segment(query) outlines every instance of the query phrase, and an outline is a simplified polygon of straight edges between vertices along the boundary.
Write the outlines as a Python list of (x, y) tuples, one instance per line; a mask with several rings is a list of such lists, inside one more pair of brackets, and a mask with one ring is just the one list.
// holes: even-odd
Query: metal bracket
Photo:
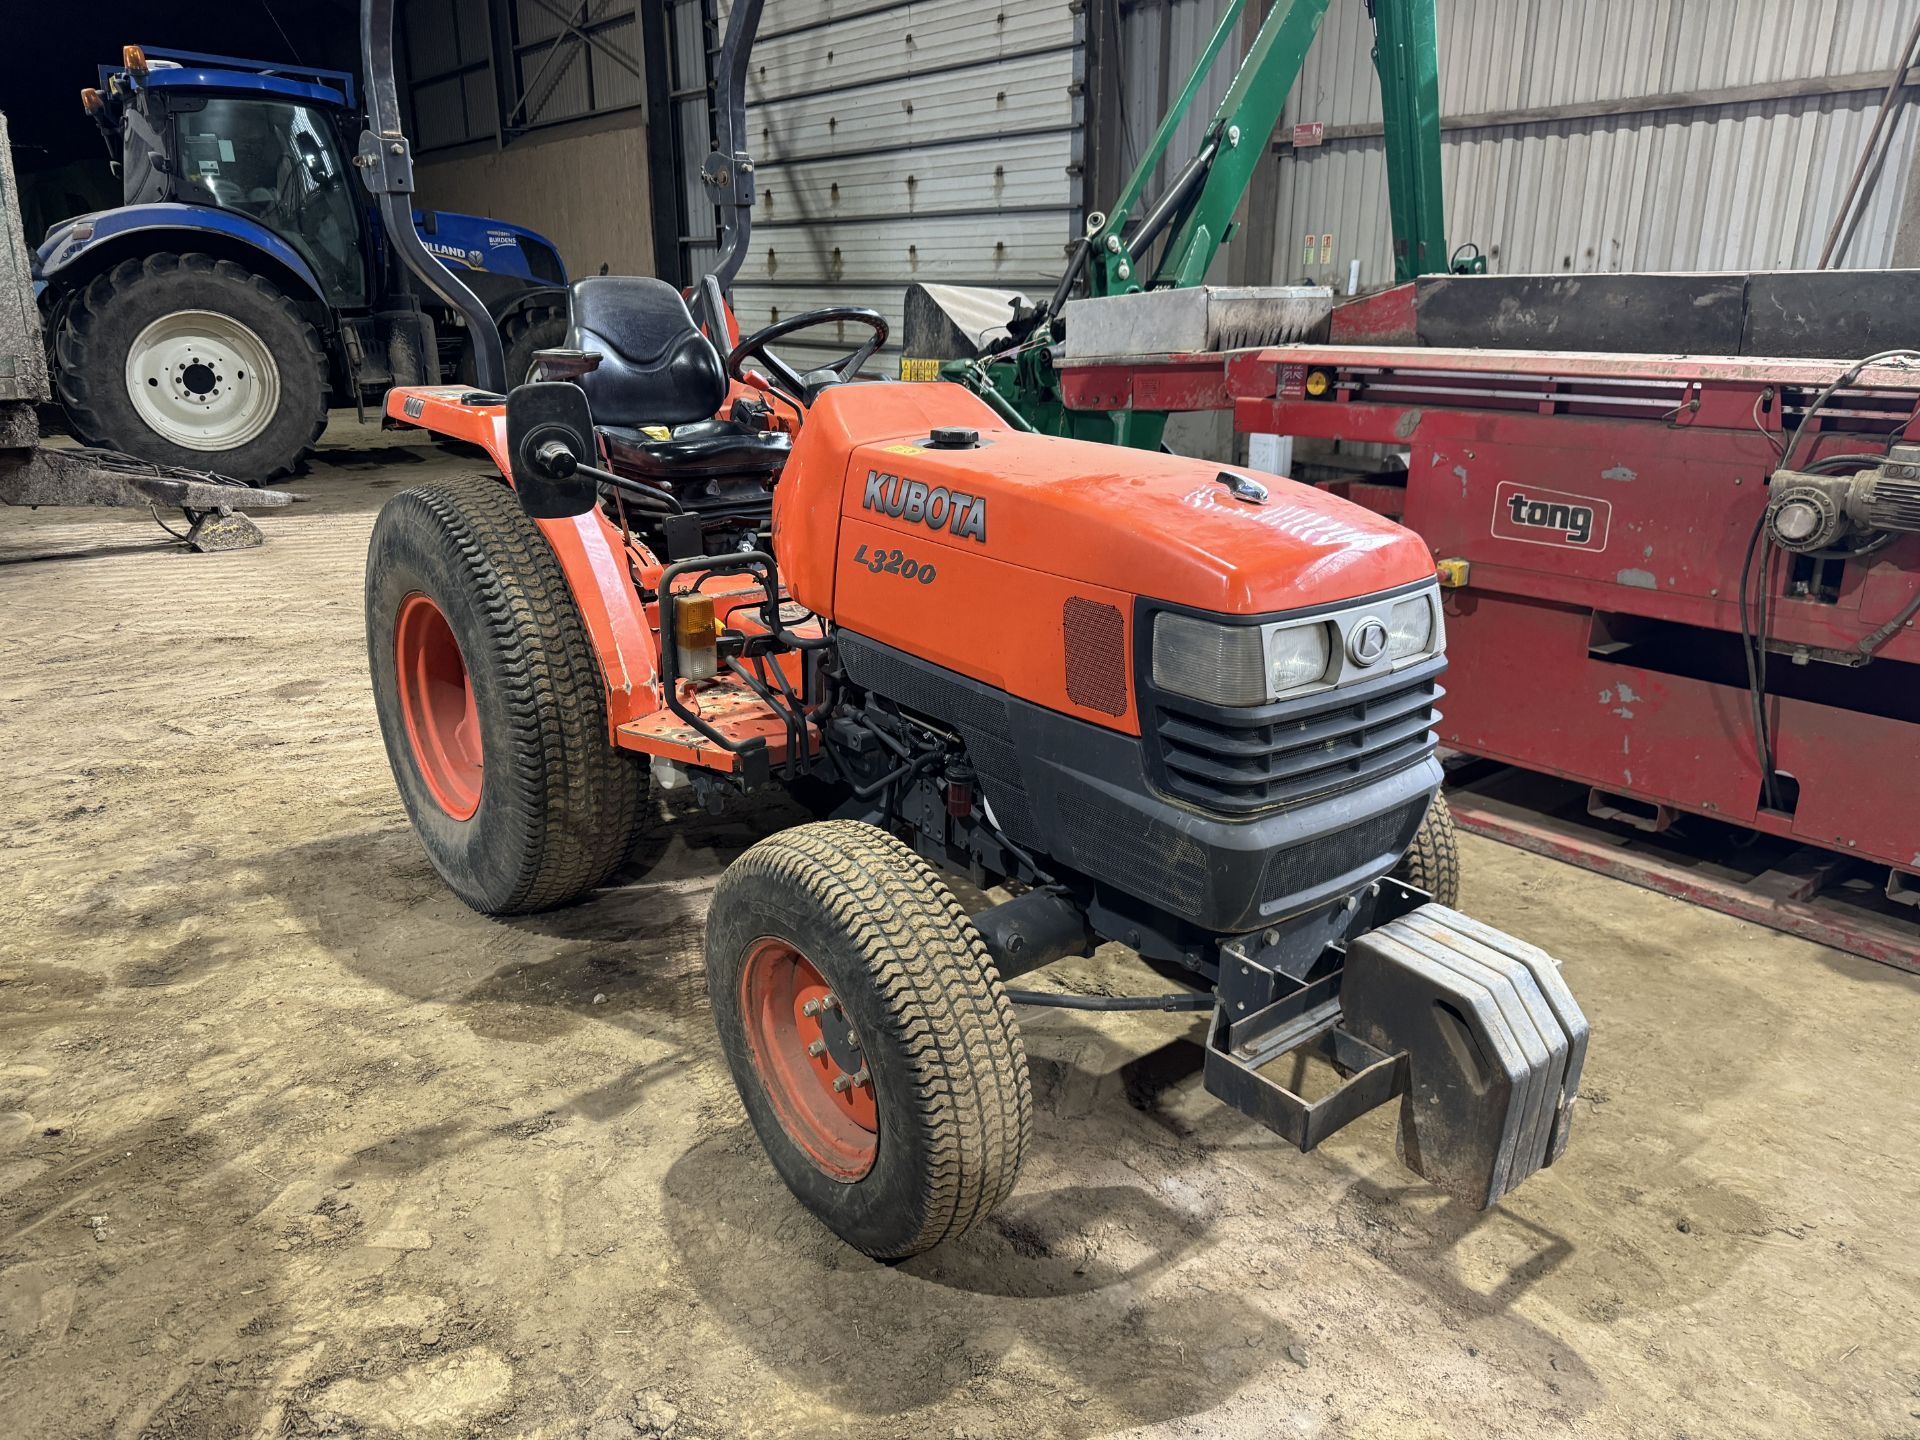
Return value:
[[(1297, 1022), (1274, 1030), (1247, 1048), (1230, 1049), (1231, 1025), (1218, 1009), (1209, 1031), (1204, 1063), (1204, 1081), (1207, 1091), (1275, 1132), (1306, 1153), (1352, 1121), (1407, 1090), (1407, 1055), (1384, 1052), (1337, 1026), (1338, 999), (1302, 1015)], [(1315, 1054), (1348, 1078), (1339, 1087), (1312, 1101), (1261, 1072), (1267, 1067), (1293, 1054)]]
[(352, 162), (360, 171), (366, 188), (374, 195), (412, 195), (415, 189), (410, 144), (404, 135), (382, 135), (369, 128), (361, 132), (357, 151)]

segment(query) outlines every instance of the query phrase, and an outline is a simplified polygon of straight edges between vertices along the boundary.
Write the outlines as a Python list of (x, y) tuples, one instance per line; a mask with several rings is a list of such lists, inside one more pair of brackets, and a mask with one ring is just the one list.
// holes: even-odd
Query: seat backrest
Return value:
[(568, 348), (598, 352), (604, 357), (596, 369), (580, 377), (595, 424), (623, 426), (676, 425), (713, 417), (724, 402), (729, 387), (719, 355), (695, 324), (678, 289), (652, 277), (600, 276), (579, 280), (571, 286)]

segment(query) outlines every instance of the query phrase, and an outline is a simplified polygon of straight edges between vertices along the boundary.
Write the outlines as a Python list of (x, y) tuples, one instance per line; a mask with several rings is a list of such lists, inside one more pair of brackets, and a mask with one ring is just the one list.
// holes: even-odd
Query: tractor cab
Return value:
[[(36, 292), (53, 339), (54, 383), (75, 434), (91, 445), (254, 482), (294, 468), (319, 435), (329, 408), (376, 404), (391, 387), (450, 378), (498, 385), (527, 376), (533, 352), (563, 339), (566, 274), (553, 244), (531, 230), (485, 217), (412, 209), (376, 213), (359, 178), (366, 174), (358, 150), (364, 119), (355, 78), (346, 73), (129, 45), (118, 68), (104, 66), (81, 100), (103, 135), (122, 185), (122, 205), (57, 223), (34, 255)], [(474, 312), (447, 299), (456, 272)]]
[(308, 262), (330, 307), (351, 309), (368, 305), (370, 288), (362, 214), (348, 181), (354, 81), (345, 72), (266, 68), (249, 62), (128, 46), (120, 70), (100, 67), (100, 88), (83, 91), (83, 102), (107, 139), (122, 181), (123, 202), (128, 206), (173, 203), (208, 207), (256, 222), (293, 247)]

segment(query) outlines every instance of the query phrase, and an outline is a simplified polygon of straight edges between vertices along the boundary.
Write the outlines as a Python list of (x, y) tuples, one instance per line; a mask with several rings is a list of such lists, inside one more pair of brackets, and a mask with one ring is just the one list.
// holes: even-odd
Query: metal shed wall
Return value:
[[(758, 184), (750, 254), (735, 287), (735, 308), (747, 330), (808, 308), (837, 303), (867, 304), (889, 316), (896, 354), (905, 286), (916, 279), (1032, 290), (1053, 285), (1080, 222), (1084, 52), (1080, 0), (785, 0), (765, 10), (750, 77), (748, 131)], [(846, 328), (841, 347), (825, 332), (816, 346), (793, 347), (800, 362), (844, 352), (866, 336), (858, 326)]]
[[(1807, 267), (1814, 264), (1881, 97), (1881, 88), (1920, 0), (1437, 0), (1445, 194), (1450, 242), (1477, 241), (1503, 272)], [(1309, 54), (1282, 123), (1272, 279), (1345, 283), (1350, 260), (1360, 259), (1363, 288), (1389, 283), (1393, 277), (1377, 82), (1370, 61), (1371, 29), (1362, 0), (1331, 0), (1325, 26)], [(1157, 115), (1158, 57), (1169, 56), (1176, 88), (1222, 10), (1221, 0), (1142, 0), (1121, 12), (1130, 60), (1128, 133), (1149, 134)], [(1838, 263), (1851, 266), (1889, 265), (1919, 131), (1916, 91), (1907, 87), (1896, 111), (1888, 153)], [(1327, 142), (1295, 153), (1285, 139), (1293, 122), (1323, 121)], [(1198, 129), (1191, 124), (1174, 151), (1190, 154)], [(1332, 234), (1331, 256), (1321, 264), (1319, 240)], [(1240, 53), (1238, 35), (1223, 56), (1223, 68)], [(1312, 262), (1305, 260), (1307, 234), (1317, 237)]]

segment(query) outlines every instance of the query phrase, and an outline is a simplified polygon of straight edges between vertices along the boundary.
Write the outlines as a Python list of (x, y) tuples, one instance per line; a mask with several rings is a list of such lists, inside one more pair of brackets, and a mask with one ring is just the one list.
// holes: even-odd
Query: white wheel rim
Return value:
[(126, 358), (125, 381), (134, 410), (151, 429), (169, 442), (196, 451), (231, 451), (258, 437), (272, 421), (280, 400), (280, 375), (271, 353), (253, 329), (228, 316), (205, 310), (184, 310), (156, 319), (135, 338)]

